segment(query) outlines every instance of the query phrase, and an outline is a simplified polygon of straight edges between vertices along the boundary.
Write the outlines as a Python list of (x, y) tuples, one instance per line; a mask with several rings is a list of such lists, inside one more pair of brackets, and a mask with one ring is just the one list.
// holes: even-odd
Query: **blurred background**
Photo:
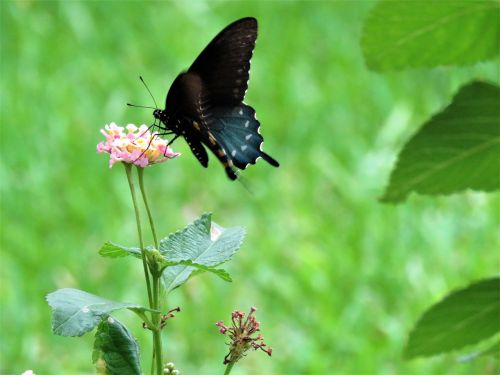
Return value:
[[(252, 62), (250, 86), (245, 100), (257, 110), (266, 151), (282, 163), (278, 170), (261, 161), (243, 173), (253, 193), (237, 182), (230, 182), (213, 156), (208, 170), (201, 167), (181, 139), (173, 147), (184, 154), (181, 158), (146, 170), (145, 176), (158, 231), (163, 236), (180, 228), (204, 212), (213, 211), (213, 220), (223, 226), (244, 226), (248, 232), (242, 249), (225, 268), (234, 276), (231, 284), (204, 273), (170, 294), (167, 306), (183, 309), (164, 332), (166, 360), (175, 362), (182, 374), (220, 374), (227, 347), (214, 322), (229, 319), (232, 310), (256, 307), (266, 341), (274, 349), (272, 358), (253, 352), (232, 371), (238, 374), (494, 374), (499, 366), (485, 359), (459, 364), (454, 355), (406, 362), (400, 357), (408, 332), (423, 311), (451, 290), (495, 273), (500, 264), (497, 251), (500, 244), (498, 194), (469, 193), (437, 198), (414, 196), (399, 206), (378, 203), (400, 148), (425, 120), (448, 104), (459, 86), (476, 77), (499, 83), (498, 60), (468, 67), (413, 70), (382, 75), (367, 71), (359, 44), (363, 21), (375, 2), (289, 1), (64, 2), (6, 1), (0, 2), (1, 177), (0, 374), (18, 374), (29, 368), (39, 374), (91, 374), (92, 333), (78, 339), (52, 335), (49, 308), (43, 298), (57, 288), (74, 287), (118, 301), (146, 303), (141, 264), (132, 259), (103, 259), (96, 252), (106, 240), (138, 246), (133, 210), (123, 167), (108, 168), (108, 156), (96, 154), (95, 145), (104, 139), (98, 130), (108, 123), (152, 123), (151, 110), (125, 107), (127, 102), (152, 106), (152, 101), (137, 77), (142, 74), (158, 102), (163, 102), (171, 82), (224, 26), (243, 16), (255, 16), (259, 22), (259, 37)], [(149, 332), (144, 332), (134, 314), (124, 311), (116, 314), (140, 340), (144, 372), (149, 371), (150, 355)]]

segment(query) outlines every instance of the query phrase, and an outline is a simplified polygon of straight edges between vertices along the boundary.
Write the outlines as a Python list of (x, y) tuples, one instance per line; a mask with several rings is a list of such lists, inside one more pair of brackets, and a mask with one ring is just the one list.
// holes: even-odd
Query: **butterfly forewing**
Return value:
[(205, 103), (202, 99), (203, 83), (200, 77), (196, 74), (186, 72), (188, 73), (182, 73), (177, 76), (168, 92), (166, 100), (166, 112), (177, 118), (185, 117), (190, 119), (197, 120), (203, 116), (203, 111), (206, 107)]
[(248, 85), (250, 64), (257, 35), (257, 19), (248, 17), (241, 19), (229, 25), (216, 36), (201, 53), (190, 67), (188, 71), (197, 73), (202, 79), (209, 93), (209, 101), (212, 106), (221, 105), (237, 105), (243, 101)]

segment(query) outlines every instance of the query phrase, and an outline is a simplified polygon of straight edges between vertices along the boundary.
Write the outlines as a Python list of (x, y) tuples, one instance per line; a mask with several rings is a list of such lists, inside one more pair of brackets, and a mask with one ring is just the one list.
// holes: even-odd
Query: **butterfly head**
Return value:
[(158, 120), (162, 123), (166, 125), (168, 124), (169, 120), (169, 116), (167, 113), (167, 111), (159, 109), (155, 109), (153, 112), (153, 114), (154, 118)]
[(153, 115), (155, 119), (157, 119), (161, 121), (162, 117), (163, 117), (162, 114), (163, 111), (160, 109), (156, 109), (153, 111)]

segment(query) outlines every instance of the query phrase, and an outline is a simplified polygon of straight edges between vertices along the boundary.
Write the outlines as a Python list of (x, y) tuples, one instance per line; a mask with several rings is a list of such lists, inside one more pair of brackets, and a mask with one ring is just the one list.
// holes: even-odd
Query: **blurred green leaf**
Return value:
[(126, 247), (111, 242), (107, 242), (99, 249), (99, 254), (104, 257), (117, 258), (121, 257), (125, 257), (131, 255), (141, 258), (141, 252), (140, 248), (135, 248)]
[(114, 375), (138, 375), (142, 374), (140, 366), (139, 347), (135, 339), (127, 328), (115, 318), (110, 316), (104, 316), (96, 331), (92, 360), (96, 366), (99, 374)]
[(475, 344), (496, 334), (500, 331), (500, 278), (493, 278), (479, 281), (463, 289), (453, 292), (432, 307), (423, 314), (410, 334), (408, 343), (404, 352), (404, 357), (408, 359), (420, 356), (430, 356), (462, 348), (468, 345)]
[(475, 63), (495, 56), (499, 52), (500, 34), (500, 4), (496, 1), (380, 1), (372, 10), (365, 22), (361, 43), (366, 62), (370, 69), (380, 71), (419, 67), (430, 67), (454, 64), (461, 65)]
[(500, 340), (497, 341), (487, 349), (483, 351), (478, 355), (482, 356), (490, 356), (498, 360), (500, 360)]
[(391, 174), (390, 181), (382, 200), (388, 202), (398, 202), (404, 200), (411, 191), (429, 195), (450, 194), (468, 189), (490, 191), (500, 188), (499, 162), (500, 158), (500, 87), (491, 84), (480, 82), (475, 82), (462, 87), (449, 106), (429, 120), (410, 140), (404, 147), (400, 154), (395, 168)]
[[(160, 251), (167, 261), (172, 262), (190, 261), (196, 264), (198, 268), (202, 266), (210, 268), (210, 272), (214, 272), (213, 267), (228, 261), (241, 245), (245, 233), (243, 228), (237, 227), (225, 229), (211, 222), (211, 214), (204, 214), (199, 218), (182, 230), (172, 234), (160, 242)], [(195, 269), (194, 265), (190, 266), (186, 265), (170, 266), (163, 272), (162, 279), (167, 290), (170, 291), (177, 287), (186, 281), (189, 276)], [(219, 270), (217, 275), (228, 280), (227, 275)]]
[(139, 314), (139, 315), (145, 311), (155, 311), (136, 304), (118, 302), (105, 299), (100, 297), (77, 289), (66, 288), (60, 289), (47, 295), (47, 300), (52, 310), (52, 329), (54, 333), (63, 336), (81, 336), (92, 329), (101, 322), (104, 316), (113, 311), (125, 308), (129, 309)]

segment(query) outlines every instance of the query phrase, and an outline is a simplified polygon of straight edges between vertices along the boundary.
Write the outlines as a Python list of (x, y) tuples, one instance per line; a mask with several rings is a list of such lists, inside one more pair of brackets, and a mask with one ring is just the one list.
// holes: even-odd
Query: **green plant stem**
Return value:
[[(156, 373), (159, 375), (163, 374), (162, 361), (162, 351), (161, 328), (161, 318), (159, 314), (152, 314), (153, 332), (153, 347), (154, 349), (152, 361), (152, 368), (151, 373), (154, 374), (155, 365), (156, 363)], [(147, 214), (154, 242), (155, 248), (159, 249), (157, 237), (153, 219), (147, 198), (146, 191), (144, 185), (144, 168), (137, 167), (139, 185), (142, 197)], [(154, 272), (151, 272), (152, 280), (152, 286), (153, 290), (152, 295), (152, 308), (156, 310), (160, 310), (160, 291), (161, 286), (160, 279), (160, 275), (158, 275)]]
[[(161, 375), (163, 371), (162, 364), (162, 349), (161, 332), (160, 319), (161, 319), (159, 314), (153, 314), (153, 323), (155, 327), (153, 331), (154, 348), (155, 350), (154, 358), (156, 359), (156, 364), (157, 374)], [(154, 303), (155, 309), (159, 309), (159, 300), (160, 278), (158, 275), (153, 275), (153, 291)]]
[(155, 246), (156, 249), (159, 250), (158, 242), (155, 228), (154, 223), (152, 216), (147, 199), (147, 198), (144, 186), (143, 176), (144, 168), (138, 167), (137, 166), (137, 171), (138, 175), (139, 185), (144, 203), (148, 217), (150, 226), (152, 233)]
[(234, 365), (234, 362), (230, 362), (232, 363), (229, 363), (226, 367), (224, 374), (225, 375), (229, 375)]
[(153, 350), (151, 364), (150, 375), (155, 375), (156, 371), (154, 370), (156, 369), (155, 364), (155, 360), (156, 348), (154, 334), (153, 336)]
[(138, 234), (140, 246), (142, 262), (146, 281), (147, 289), (149, 304), (150, 308), (154, 308), (149, 275), (147, 264), (144, 244), (142, 234), (141, 228), (141, 224), (139, 212), (132, 175), (131, 170), (131, 165), (127, 163), (123, 163), (126, 173), (131, 193), (135, 214)]

